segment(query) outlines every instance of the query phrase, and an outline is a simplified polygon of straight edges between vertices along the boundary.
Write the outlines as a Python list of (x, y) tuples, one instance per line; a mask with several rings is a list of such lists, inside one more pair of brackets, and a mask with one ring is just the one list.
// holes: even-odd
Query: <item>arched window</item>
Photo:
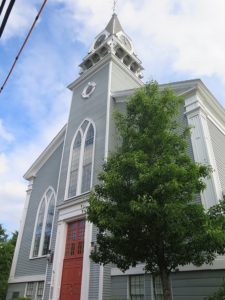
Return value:
[(90, 124), (86, 135), (84, 147), (84, 151), (82, 171), (82, 183), (81, 194), (90, 190), (91, 179), (92, 161), (93, 146), (94, 138), (94, 129), (92, 124)]
[(33, 246), (32, 257), (37, 257), (45, 255), (49, 254), (48, 253), (50, 242), (52, 228), (55, 208), (55, 196), (54, 192), (52, 188), (49, 188), (44, 195), (40, 203), (36, 221), (36, 224), (34, 232), (34, 239)]
[(79, 129), (76, 134), (72, 147), (71, 152), (71, 159), (69, 171), (69, 179), (68, 194), (68, 198), (76, 196), (82, 193), (88, 192), (90, 190), (91, 186), (92, 171), (93, 159), (94, 139), (95, 137), (94, 128), (93, 124), (89, 121), (85, 120), (81, 125)]
[(70, 170), (70, 180), (69, 187), (68, 196), (71, 197), (74, 195), (76, 195), (77, 188), (77, 184), (79, 165), (80, 158), (81, 140), (81, 132), (79, 131), (74, 142), (72, 152), (72, 156)]

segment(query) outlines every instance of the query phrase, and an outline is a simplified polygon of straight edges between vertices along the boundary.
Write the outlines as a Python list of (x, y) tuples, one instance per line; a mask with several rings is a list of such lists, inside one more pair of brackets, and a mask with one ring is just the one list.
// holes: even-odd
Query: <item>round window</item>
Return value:
[(94, 82), (89, 82), (85, 87), (82, 92), (82, 94), (81, 94), (83, 98), (89, 98), (94, 91), (96, 86), (96, 83)]

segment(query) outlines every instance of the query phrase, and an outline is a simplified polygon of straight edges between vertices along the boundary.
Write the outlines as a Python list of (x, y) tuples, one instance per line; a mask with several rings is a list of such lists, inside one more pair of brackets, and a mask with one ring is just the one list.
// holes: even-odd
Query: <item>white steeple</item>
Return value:
[(137, 57), (131, 40), (128, 36), (124, 31), (115, 12), (113, 14), (109, 22), (103, 31), (97, 35), (93, 43), (92, 44), (88, 54), (83, 60), (80, 66), (81, 68), (81, 74), (92, 67), (92, 66), (96, 64), (107, 55), (114, 55), (129, 69), (134, 73), (137, 77), (142, 78), (142, 72), (143, 68), (140, 61)]

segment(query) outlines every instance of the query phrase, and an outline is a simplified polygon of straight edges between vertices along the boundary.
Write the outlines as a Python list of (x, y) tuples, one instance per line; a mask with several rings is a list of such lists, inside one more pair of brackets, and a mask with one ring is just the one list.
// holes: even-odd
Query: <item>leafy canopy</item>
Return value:
[(12, 260), (17, 238), (18, 232), (13, 233), (12, 237), (9, 238), (7, 234), (6, 235), (6, 231), (0, 223), (0, 299), (5, 299), (7, 290), (9, 274)]
[(178, 118), (183, 102), (182, 98), (176, 96), (171, 90), (167, 89), (160, 91), (157, 82), (151, 82), (140, 89), (131, 97), (126, 106), (126, 114), (116, 112), (115, 118), (121, 145), (110, 155), (99, 176), (100, 184), (96, 186), (89, 199), (90, 205), (87, 210), (88, 219), (98, 227), (97, 241), (98, 245), (97, 251), (91, 253), (93, 261), (105, 264), (113, 261), (122, 271), (143, 261), (146, 265), (146, 271), (157, 273), (164, 271), (169, 273), (180, 265), (184, 265), (192, 262), (197, 265), (212, 262), (215, 257), (215, 251), (223, 252), (225, 241), (223, 230), (223, 222), (218, 222), (216, 214), (206, 213), (203, 207), (195, 201), (196, 197), (205, 187), (204, 179), (210, 174), (212, 168), (194, 162), (187, 152), (187, 141), (189, 137), (189, 129), (184, 126), (184, 119), (180, 123)]

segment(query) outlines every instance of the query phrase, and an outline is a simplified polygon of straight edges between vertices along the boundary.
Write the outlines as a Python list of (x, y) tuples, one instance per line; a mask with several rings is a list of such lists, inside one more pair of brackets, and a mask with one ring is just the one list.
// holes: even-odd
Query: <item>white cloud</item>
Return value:
[(9, 232), (19, 229), (19, 225), (21, 218), (25, 200), (26, 194), (27, 183), (22, 177), (28, 168), (41, 152), (43, 150), (46, 139), (42, 136), (38, 136), (30, 141), (21, 143), (16, 146), (11, 152), (0, 154), (0, 159), (0, 221)]
[(20, 159), (16, 156), (2, 153), (0, 155), (0, 208), (1, 206), (0, 213), (0, 221), (3, 225), (10, 232), (18, 229), (23, 207), (23, 203), (25, 198), (25, 190), (26, 186), (23, 182), (19, 174), (21, 175), (21, 169), (18, 163)]
[(0, 175), (5, 173), (7, 169), (7, 159), (5, 154), (4, 153), (0, 153)]
[[(225, 62), (224, 58), (225, 48), (224, 30), (225, 26), (225, 2), (222, 0), (200, 0), (196, 1), (192, 0), (150, 0), (137, 1), (125, 0), (118, 3), (117, 11), (123, 27), (126, 32), (131, 36), (137, 49), (138, 54), (143, 60), (146, 66), (148, 66), (147, 75), (154, 74), (155, 70), (160, 63), (165, 67), (169, 63), (174, 72), (182, 72), (190, 74), (190, 76), (218, 76), (225, 85)], [(92, 0), (58, 0), (59, 3), (64, 3), (69, 10), (71, 10), (72, 16), (80, 25), (74, 26), (76, 38), (88, 45), (90, 44), (96, 34), (97, 34), (103, 29), (110, 17), (112, 10), (112, 1)]]
[[(22, 177), (25, 172), (67, 121), (69, 105), (71, 98), (71, 93), (66, 87), (59, 75), (63, 72), (63, 63), (59, 57), (59, 53), (53, 51), (53, 48), (45, 44), (43, 41), (39, 40), (37, 44), (35, 43), (26, 51), (21, 62), (17, 66), (15, 75), (17, 75), (16, 86), (16, 93), (13, 100), (18, 103), (18, 112), (13, 112), (22, 114), (26, 113), (26, 118), (30, 120), (29, 125), (36, 133), (30, 135), (22, 133), (28, 129), (23, 125), (20, 139), (16, 134), (14, 141), (12, 135), (5, 128), (0, 119), (0, 137), (4, 138), (7, 142), (12, 141), (12, 146), (10, 150), (6, 150), (0, 154), (0, 203), (1, 207), (0, 214), (0, 221), (9, 231), (13, 231), (18, 228), (26, 195), (26, 183)], [(15, 132), (18, 128), (14, 128)]]
[(14, 138), (13, 134), (8, 131), (4, 126), (3, 124), (3, 120), (1, 118), (0, 121), (0, 139), (3, 139), (8, 142), (12, 142), (14, 139)]
[[(19, 197), (19, 198), (23, 195), (24, 197), (24, 185), (19, 183), (18, 181), (8, 181), (10, 182), (6, 182), (3, 186), (0, 186), (0, 192), (4, 200), (4, 196), (6, 197), (11, 196), (9, 197), (15, 198)], [(12, 203), (8, 203), (8, 205), (12, 205)], [(3, 210), (4, 212), (4, 209)]]

